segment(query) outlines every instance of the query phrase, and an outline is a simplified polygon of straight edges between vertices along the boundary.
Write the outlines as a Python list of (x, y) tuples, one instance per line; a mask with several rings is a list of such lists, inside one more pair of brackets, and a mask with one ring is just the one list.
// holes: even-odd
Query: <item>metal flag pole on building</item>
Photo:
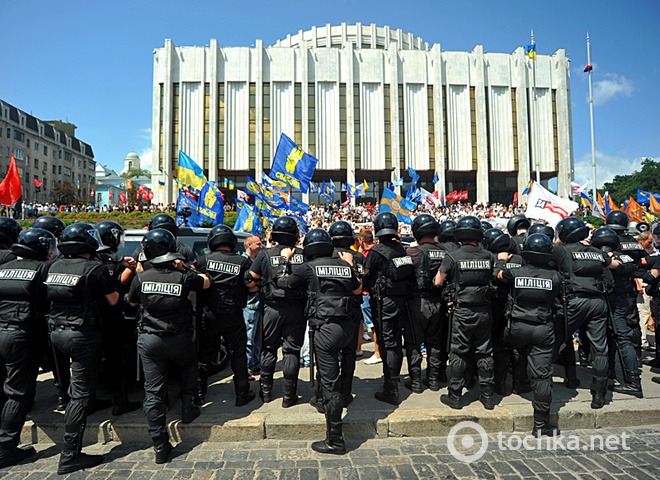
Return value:
[(592, 197), (596, 203), (597, 195), (596, 170), (595, 147), (594, 122), (593, 97), (592, 94), (592, 69), (593, 71), (592, 65), (590, 57), (590, 42), (589, 35), (587, 32), (587, 53), (588, 57), (587, 66), (589, 77), (589, 101), (590, 109), (591, 131), (592, 164), (592, 186), (593, 190)]
[(536, 180), (540, 185), (540, 162), (537, 141), (538, 136), (535, 131), (536, 130), (535, 125), (537, 121), (536, 114), (536, 102), (537, 98), (536, 89), (536, 70), (535, 66), (536, 62), (536, 54), (533, 29), (531, 31), (531, 45), (533, 49), (532, 65), (533, 69), (533, 90), (532, 117), (532, 152), (535, 158), (536, 172)]

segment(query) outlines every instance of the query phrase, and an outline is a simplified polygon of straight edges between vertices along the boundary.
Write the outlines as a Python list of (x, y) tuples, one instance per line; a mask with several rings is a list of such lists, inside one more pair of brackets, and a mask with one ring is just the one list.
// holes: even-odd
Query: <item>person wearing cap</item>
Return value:
[(172, 448), (166, 426), (166, 416), (169, 402), (167, 398), (168, 363), (173, 363), (180, 368), (180, 392), (182, 404), (181, 422), (187, 425), (200, 415), (201, 409), (192, 402), (197, 387), (198, 367), (196, 350), (192, 338), (193, 323), (189, 294), (209, 288), (211, 284), (207, 276), (185, 268), (183, 256), (176, 252), (176, 241), (174, 235), (168, 230), (157, 228), (147, 233), (141, 243), (145, 258), (153, 267), (136, 274), (125, 300), (132, 306), (140, 305), (138, 317), (138, 349), (143, 366), (145, 397), (143, 405), (149, 426), (149, 433), (154, 445), (156, 464), (168, 462)]
[(48, 320), (51, 341), (55, 348), (71, 360), (71, 383), (69, 389), (70, 400), (66, 407), (64, 441), (57, 472), (61, 475), (96, 466), (102, 462), (102, 455), (89, 455), (82, 453), (83, 437), (87, 416), (92, 406), (92, 400), (98, 381), (98, 362), (100, 358), (102, 338), (101, 327), (103, 309), (116, 304), (119, 297), (106, 267), (93, 259), (102, 243), (94, 226), (83, 223), (75, 223), (65, 228), (57, 247), (63, 256), (50, 266), (45, 282), (50, 308)]

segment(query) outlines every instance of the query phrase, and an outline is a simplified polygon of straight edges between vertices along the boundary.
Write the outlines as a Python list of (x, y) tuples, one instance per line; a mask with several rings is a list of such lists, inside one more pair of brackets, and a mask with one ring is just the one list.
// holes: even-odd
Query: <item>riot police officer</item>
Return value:
[[(346, 450), (342, 432), (342, 384), (343, 378), (340, 374), (340, 353), (350, 344), (357, 331), (355, 312), (358, 307), (357, 295), (361, 293), (362, 287), (352, 266), (353, 255), (346, 252), (338, 252), (339, 258), (332, 256), (334, 248), (329, 234), (322, 229), (316, 228), (307, 233), (303, 243), (306, 262), (289, 276), (279, 277), (278, 284), (285, 288), (296, 289), (306, 289), (308, 301), (306, 312), (310, 328), (310, 345), (317, 361), (319, 380), (322, 386), (326, 420), (326, 439), (312, 444), (313, 449), (321, 453), (344, 454)], [(281, 254), (289, 261), (296, 252), (293, 248), (282, 249)]]
[(247, 302), (248, 291), (244, 281), (245, 275), (251, 264), (250, 259), (235, 252), (237, 238), (231, 228), (225, 225), (217, 225), (210, 230), (208, 237), (208, 246), (211, 253), (196, 260), (196, 269), (207, 275), (211, 281), (211, 287), (201, 299), (204, 307), (203, 314), (203, 327), (201, 331), (199, 348), (200, 366), (200, 395), (205, 395), (208, 379), (208, 365), (216, 359), (220, 344), (220, 336), (225, 339), (234, 376), (234, 386), (236, 397), (236, 406), (243, 406), (256, 397), (249, 387), (247, 364), (247, 333), (242, 311)]
[(507, 222), (507, 229), (509, 234), (514, 241), (518, 249), (519, 254), (522, 249), (523, 243), (524, 242), (527, 230), (531, 225), (531, 221), (523, 215), (515, 215)]
[[(353, 401), (352, 386), (356, 362), (356, 353), (363, 317), (361, 304), (356, 303), (353, 315), (355, 322), (355, 330), (352, 335), (351, 340), (341, 351), (341, 366), (340, 370), (341, 382), (341, 394), (343, 407), (347, 407)], [(364, 255), (350, 248), (355, 242), (352, 225), (346, 221), (340, 220), (331, 225), (328, 232), (330, 236), (334, 250), (332, 254), (333, 258), (339, 258), (342, 252), (351, 255), (352, 261), (357, 277), (361, 282), (364, 273)], [(319, 380), (317, 389), (310, 403), (323, 413), (323, 394)]]
[[(95, 226), (103, 245), (97, 253), (97, 258), (107, 267), (116, 289), (120, 295), (120, 301), (114, 306), (103, 310), (103, 355), (104, 361), (102, 370), (110, 382), (110, 388), (113, 398), (113, 405), (112, 414), (117, 416), (136, 410), (141, 406), (141, 402), (134, 402), (129, 400), (127, 391), (128, 375), (131, 363), (129, 358), (135, 358), (135, 350), (134, 325), (127, 322), (124, 313), (123, 297), (128, 291), (128, 286), (120, 281), (123, 269), (134, 269), (136, 262), (132, 257), (125, 257), (117, 252), (120, 247), (124, 245), (125, 230), (117, 223), (113, 221), (103, 221)], [(133, 345), (133, 355), (129, 356), (128, 350)]]
[(40, 216), (32, 223), (32, 228), (38, 228), (46, 230), (50, 232), (59, 240), (66, 226), (63, 220), (59, 219), (59, 218), (46, 215)]
[[(260, 397), (266, 403), (272, 401), (272, 387), (278, 347), (282, 346), (284, 379), (283, 384), (283, 397), (282, 406), (287, 409), (298, 401), (297, 389), (300, 355), (305, 333), (305, 320), (304, 315), (305, 301), (303, 292), (277, 287), (276, 278), (282, 273), (287, 261), (281, 254), (282, 249), (295, 247), (298, 240), (298, 225), (292, 217), (284, 216), (274, 220), (271, 236), (277, 245), (263, 250), (259, 253), (246, 276), (246, 281), (249, 288), (256, 286), (259, 281), (261, 298), (263, 306), (261, 329), (262, 340), (260, 386)], [(290, 261), (294, 273), (303, 263), (304, 259), (302, 249), (297, 248)]]
[(460, 248), (460, 243), (458, 243), (454, 237), (454, 233), (456, 228), (456, 222), (452, 220), (446, 220), (442, 222), (441, 221), (440, 225), (438, 237), (439, 242), (444, 246), (447, 251), (451, 251), (456, 250)]
[[(509, 285), (498, 278), (494, 278), (491, 305), (493, 319), (492, 338), (494, 369), (494, 390), (498, 395), (507, 396), (506, 381), (510, 364), (512, 363), (513, 375), (514, 393), (527, 393), (526, 382), (526, 363), (520, 354), (512, 356), (511, 348), (505, 344), (503, 337), (507, 322), (507, 318), (505, 313), (510, 289)], [(495, 255), (502, 253), (509, 254), (503, 268), (508, 270), (521, 268), (524, 259), (516, 253), (517, 249), (512, 243), (510, 237), (499, 229), (493, 228), (484, 232), (483, 244), (486, 249)]]
[[(412, 233), (418, 245), (407, 248), (407, 254), (412, 258), (417, 284), (417, 288), (410, 301), (410, 310), (414, 318), (413, 326), (416, 330), (415, 334), (420, 341), (424, 343), (427, 354), (427, 361), (426, 380), (431, 391), (439, 391), (441, 382), (440, 373), (445, 367), (441, 362), (442, 339), (441, 334), (443, 323), (445, 319), (442, 309), (441, 289), (434, 284), (434, 278), (447, 252), (445, 248), (434, 241), (440, 230), (440, 225), (431, 215), (423, 214), (416, 217), (412, 222)], [(406, 339), (406, 351), (409, 361), (413, 360), (418, 363), (409, 365), (410, 381), (404, 384), (415, 393), (423, 393), (423, 386), (421, 368), (421, 352), (408, 351), (414, 349), (416, 344), (409, 345)]]
[(495, 265), (495, 275), (497, 279), (511, 286), (511, 295), (512, 301), (509, 325), (505, 329), (504, 340), (509, 344), (522, 350), (522, 358), (526, 360), (533, 392), (534, 423), (532, 436), (559, 434), (559, 429), (551, 426), (549, 422), (550, 408), (552, 400), (552, 360), (555, 336), (553, 319), (556, 299), (560, 292), (561, 280), (559, 273), (547, 266), (551, 258), (553, 247), (552, 241), (546, 235), (537, 233), (528, 236), (523, 245), (522, 256), (527, 263), (515, 269), (507, 268), (506, 260), (512, 255), (505, 252), (498, 253), (498, 259)]
[(31, 456), (35, 451), (33, 447), (19, 449), (20, 435), (29, 406), (33, 400), (36, 384), (39, 354), (45, 346), (45, 338), (47, 305), (46, 290), (43, 284), (48, 266), (45, 262), (56, 254), (56, 238), (46, 230), (32, 228), (21, 233), (12, 248), (13, 253), (19, 258), (0, 265), (0, 355), (5, 372), (3, 388), (8, 398), (4, 404), (0, 418), (0, 468), (11, 466)]
[(146, 260), (153, 266), (134, 277), (126, 300), (134, 306), (139, 304), (138, 349), (142, 363), (145, 379), (144, 387), (145, 391), (144, 409), (149, 425), (149, 434), (154, 444), (156, 463), (160, 464), (168, 462), (172, 448), (166, 426), (168, 361), (180, 367), (180, 392), (182, 404), (182, 423), (188, 424), (200, 415), (200, 408), (192, 404), (198, 377), (197, 357), (192, 338), (192, 328), (191, 305), (188, 296), (190, 292), (199, 292), (210, 287), (210, 280), (204, 275), (184, 268), (183, 255), (176, 253), (176, 241), (174, 235), (167, 230), (158, 228), (147, 233), (141, 243)]
[(454, 236), (461, 244), (461, 248), (446, 255), (435, 278), (436, 285), (443, 285), (447, 277), (452, 283), (455, 290), (452, 296), (455, 307), (450, 317), (450, 326), (451, 338), (450, 355), (449, 394), (441, 396), (441, 401), (452, 408), (462, 409), (461, 399), (462, 390), (465, 385), (465, 374), (468, 353), (472, 346), (475, 355), (481, 391), (480, 400), (486, 409), (493, 409), (495, 405), (493, 394), (492, 324), (490, 307), (490, 284), (493, 266), (492, 254), (480, 246), (483, 236), (479, 219), (473, 216), (465, 216), (458, 221)]
[[(165, 213), (160, 213), (153, 216), (148, 225), (148, 230), (150, 231), (156, 229), (164, 229), (169, 231), (173, 234), (175, 238), (179, 235), (179, 229), (174, 218), (170, 215)], [(184, 257), (184, 261), (186, 265), (192, 264), (195, 260), (195, 255), (190, 247), (177, 240), (176, 241), (176, 252), (180, 254)], [(143, 269), (147, 269), (150, 268), (147, 262), (145, 266), (146, 260), (141, 244), (140, 246), (138, 246), (133, 254), (133, 258), (138, 262), (143, 263)]]
[(57, 246), (63, 257), (57, 260), (50, 266), (45, 283), (50, 303), (49, 323), (51, 341), (55, 348), (71, 359), (72, 369), (69, 392), (70, 402), (66, 405), (64, 443), (58, 467), (58, 474), (65, 474), (97, 465), (102, 462), (102, 456), (81, 454), (86, 420), (98, 380), (98, 362), (101, 350), (102, 335), (101, 331), (102, 309), (116, 304), (119, 296), (106, 267), (92, 259), (101, 244), (97, 231), (90, 224), (74, 223), (63, 230), (61, 241)]
[(636, 285), (631, 281), (636, 269), (635, 261), (630, 255), (624, 254), (620, 251), (621, 242), (616, 232), (612, 228), (604, 227), (596, 230), (592, 235), (591, 244), (619, 261), (621, 265), (611, 270), (612, 280), (607, 292), (606, 297), (609, 309), (610, 331), (609, 354), (610, 367), (612, 371), (618, 357), (622, 372), (622, 381), (613, 387), (613, 391), (635, 396), (639, 398), (643, 397), (637, 356), (634, 347), (634, 331), (630, 326), (628, 320), (632, 306), (636, 299), (637, 293)]
[(533, 234), (544, 234), (553, 241), (555, 237), (555, 232), (553, 228), (546, 224), (539, 223), (535, 223), (530, 226), (527, 231), (527, 236), (531, 236)]
[[(415, 290), (415, 278), (413, 262), (399, 241), (397, 217), (389, 212), (381, 212), (374, 219), (374, 233), (379, 242), (371, 249), (365, 263), (364, 287), (370, 294), (371, 311), (376, 313), (375, 322), (380, 353), (383, 360), (383, 390), (375, 393), (375, 399), (394, 405), (400, 404), (398, 385), (398, 379), (402, 364), (402, 333), (404, 329), (408, 330), (408, 339), (414, 335), (410, 328), (411, 320), (407, 300), (408, 295)], [(411, 358), (410, 363), (420, 365), (421, 359), (418, 338), (415, 349), (411, 348)], [(413, 355), (420, 355), (419, 360)]]
[(11, 246), (17, 241), (18, 237), (22, 230), (20, 224), (14, 219), (7, 217), (0, 217), (0, 265), (16, 259), (16, 257), (11, 250)]
[[(556, 263), (562, 276), (566, 292), (562, 314), (557, 318), (562, 320), (556, 327), (556, 351), (581, 325), (586, 324), (586, 335), (591, 345), (593, 374), (591, 388), (592, 397), (591, 408), (598, 409), (603, 407), (607, 384), (608, 366), (607, 321), (608, 310), (604, 295), (604, 268), (611, 266), (618, 266), (619, 262), (611, 259), (585, 241), (589, 233), (589, 229), (580, 218), (569, 217), (560, 221), (556, 227), (556, 233), (561, 243), (553, 248), (553, 259)], [(565, 345), (564, 363), (568, 382), (575, 375), (575, 357), (572, 341)]]

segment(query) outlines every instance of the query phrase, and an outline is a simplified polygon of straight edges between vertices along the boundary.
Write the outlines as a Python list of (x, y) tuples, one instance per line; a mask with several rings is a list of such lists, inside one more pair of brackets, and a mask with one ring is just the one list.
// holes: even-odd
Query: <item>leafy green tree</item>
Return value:
[(143, 176), (146, 177), (151, 178), (151, 171), (147, 170), (134, 168), (135, 169), (130, 169), (125, 172), (121, 173), (120, 176), (124, 178), (131, 178)]
[(660, 193), (660, 163), (650, 158), (645, 158), (642, 162), (641, 170), (625, 175), (616, 175), (611, 182), (606, 182), (599, 191), (602, 195), (607, 190), (617, 205), (621, 205), (629, 196), (636, 200), (637, 189)]
[(79, 192), (75, 186), (67, 181), (63, 181), (62, 183), (55, 186), (52, 194), (51, 194), (53, 202), (59, 205), (65, 204), (72, 204), (77, 203), (80, 199)]

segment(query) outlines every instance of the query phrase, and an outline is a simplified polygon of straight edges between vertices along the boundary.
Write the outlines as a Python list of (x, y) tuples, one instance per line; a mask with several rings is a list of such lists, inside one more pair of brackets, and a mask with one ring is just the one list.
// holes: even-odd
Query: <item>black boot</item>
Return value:
[(268, 403), (272, 401), (272, 396), (271, 396), (273, 384), (273, 372), (267, 372), (262, 369), (259, 380), (260, 384), (260, 390), (259, 395), (264, 403)]
[(0, 468), (10, 467), (17, 464), (35, 454), (36, 452), (34, 448), (29, 446), (22, 449), (20, 448), (15, 448), (9, 451), (0, 450)]
[(487, 386), (489, 387), (482, 387), (480, 397), (480, 401), (483, 405), (485, 409), (489, 410), (493, 410), (496, 404), (493, 395), (493, 387)]
[(340, 390), (342, 402), (342, 407), (344, 408), (348, 407), (353, 400), (352, 390), (352, 386), (354, 375), (354, 371), (346, 373), (342, 370), (342, 373), (340, 377), (341, 381), (341, 388)]
[(97, 466), (103, 462), (103, 455), (90, 455), (83, 453), (79, 453), (75, 451), (65, 450), (62, 453), (59, 461), (57, 473), (60, 475), (68, 474), (76, 471), (83, 470)]
[(117, 416), (137, 410), (142, 406), (141, 402), (134, 402), (130, 401), (128, 397), (127, 390), (125, 382), (121, 382), (121, 386), (117, 387), (117, 388), (113, 393), (113, 404), (112, 415)]
[(298, 402), (299, 398), (297, 394), (297, 379), (283, 378), (283, 393), (282, 408), (288, 408), (294, 405)]
[(496, 379), (494, 383), (494, 391), (495, 393), (504, 397), (508, 395), (508, 392), (506, 386), (506, 380), (504, 380)]
[(534, 424), (533, 429), (531, 435), (537, 437), (547, 436), (551, 437), (554, 435), (560, 436), (560, 431), (558, 427), (554, 427), (549, 424), (549, 413), (545, 412), (540, 412), (534, 411)]
[(62, 412), (66, 410), (66, 406), (67, 406), (70, 400), (70, 397), (66, 394), (61, 394), (63, 395), (58, 395), (58, 402), (56, 407), (56, 411), (58, 411)]
[(420, 367), (414, 367), (410, 369), (410, 377), (404, 384), (405, 387), (409, 389), (414, 393), (419, 394), (423, 393), (422, 373)]
[(238, 407), (245, 405), (257, 397), (255, 394), (250, 388), (249, 384), (249, 380), (246, 378), (238, 380), (235, 376), (234, 378), (234, 385), (236, 396), (236, 400), (235, 405)]
[(378, 400), (396, 406), (400, 404), (398, 385), (398, 378), (392, 378), (387, 374), (384, 379), (383, 390), (378, 392), (375, 392), (374, 397)]
[(200, 371), (200, 376), (197, 381), (197, 390), (195, 395), (194, 400), (195, 405), (202, 407), (206, 402), (205, 396), (207, 392), (208, 386), (208, 376)]
[(181, 422), (184, 424), (189, 424), (198, 417), (199, 417), (201, 413), (201, 408), (193, 404), (193, 395), (181, 395), (182, 405), (182, 415)]
[(326, 402), (326, 438), (325, 440), (312, 443), (312, 449), (320, 453), (342, 455), (346, 453), (346, 448), (342, 433), (342, 418), (341, 396), (338, 392), (333, 392)]
[(310, 401), (310, 405), (314, 407), (319, 413), (324, 414), (325, 414), (325, 407), (323, 399), (318, 396), (316, 394), (311, 397)]
[(567, 388), (571, 389), (575, 389), (580, 386), (580, 382), (577, 376), (576, 366), (575, 361), (575, 356), (574, 349), (572, 345), (566, 345), (562, 353), (562, 362), (564, 366), (565, 370), (565, 379), (564, 384)]
[(155, 463), (158, 464), (163, 464), (169, 462), (171, 452), (173, 447), (169, 441), (169, 437), (165, 434), (162, 438), (154, 439)]
[(442, 394), (440, 398), (441, 402), (453, 409), (457, 409), (458, 410), (462, 409), (461, 394), (460, 390), (456, 391), (449, 388), (448, 394), (443, 395)]
[(641, 380), (639, 374), (637, 370), (632, 370), (627, 372), (628, 381), (613, 387), (614, 392), (626, 394), (634, 396), (638, 398), (643, 398), (643, 394), (641, 384)]
[(591, 409), (599, 409), (603, 407), (605, 402), (605, 395), (607, 387), (607, 377), (592, 377), (591, 392), (592, 396)]
[(428, 386), (430, 390), (435, 392), (440, 390), (441, 387), (440, 370), (438, 367), (431, 366), (429, 365), (426, 371), (427, 377), (424, 382)]

